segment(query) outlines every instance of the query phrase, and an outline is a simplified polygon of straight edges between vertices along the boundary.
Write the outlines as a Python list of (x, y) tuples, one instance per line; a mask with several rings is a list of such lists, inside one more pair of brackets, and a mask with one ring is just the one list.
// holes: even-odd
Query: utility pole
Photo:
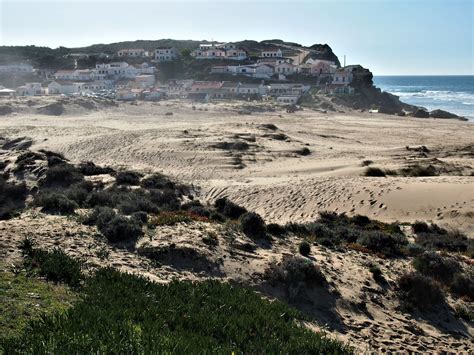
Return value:
[(344, 69), (346, 66), (346, 55), (344, 55)]

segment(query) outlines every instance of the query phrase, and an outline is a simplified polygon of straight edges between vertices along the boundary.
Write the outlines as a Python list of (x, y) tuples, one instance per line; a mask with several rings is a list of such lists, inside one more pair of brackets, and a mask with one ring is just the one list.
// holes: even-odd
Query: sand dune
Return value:
[[(330, 210), (352, 214), (363, 214), (386, 221), (410, 222), (418, 219), (427, 220), (454, 227), (474, 236), (474, 177), (470, 176), (474, 170), (473, 162), (474, 126), (470, 123), (446, 120), (402, 118), (383, 115), (354, 112), (325, 114), (307, 110), (289, 114), (278, 108), (273, 111), (238, 114), (242, 102), (194, 105), (175, 101), (157, 103), (141, 103), (137, 106), (128, 103), (92, 109), (68, 102), (61, 116), (40, 115), (35, 109), (53, 100), (42, 98), (27, 104), (18, 99), (18, 112), (2, 117), (0, 124), (0, 134), (9, 137), (27, 136), (33, 138), (33, 149), (45, 148), (62, 152), (72, 161), (91, 160), (104, 164), (126, 166), (149, 171), (161, 171), (182, 180), (202, 187), (201, 197), (210, 201), (219, 196), (229, 196), (245, 206), (258, 212), (269, 221), (300, 221), (315, 218), (320, 210)], [(413, 163), (434, 164), (443, 170), (441, 176), (416, 178), (412, 177), (390, 177), (384, 178), (360, 177), (364, 170), (360, 163), (365, 160), (373, 161), (372, 166), (393, 169), (398, 169)], [(248, 146), (242, 150), (216, 148), (217, 143), (245, 142)], [(310, 155), (302, 156), (296, 152), (306, 147), (311, 151)], [(268, 104), (254, 103), (261, 110), (268, 108)], [(416, 149), (422, 146), (427, 146), (428, 154)], [(271, 129), (263, 125), (269, 123), (277, 126)]]

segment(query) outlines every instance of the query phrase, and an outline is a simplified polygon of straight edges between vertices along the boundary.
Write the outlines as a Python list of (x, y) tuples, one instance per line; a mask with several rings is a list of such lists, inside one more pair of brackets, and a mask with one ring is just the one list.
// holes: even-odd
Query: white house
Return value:
[(274, 73), (274, 69), (272, 66), (264, 64), (260, 64), (256, 63), (258, 64), (253, 65), (254, 70), (253, 77), (256, 78), (266, 79), (271, 77)]
[(18, 96), (32, 96), (44, 94), (41, 83), (37, 82), (31, 82), (29, 83), (25, 83), (25, 85), (21, 86), (16, 89), (16, 92)]
[(20, 63), (15, 63), (17, 64), (12, 64), (0, 65), (0, 73), (32, 73), (34, 69), (32, 65), (28, 64)]
[(142, 48), (138, 49), (123, 49), (117, 52), (117, 56), (120, 57), (144, 57), (148, 56), (148, 51)]
[(48, 85), (48, 95), (63, 94), (70, 94), (79, 93), (82, 85), (81, 83), (77, 83), (70, 81), (57, 80), (52, 82)]
[(261, 55), (261, 57), (266, 58), (271, 57), (282, 57), (282, 52), (280, 48), (274, 48), (270, 49), (262, 50)]
[(348, 70), (343, 69), (339, 69), (333, 74), (332, 83), (333, 84), (340, 84), (347, 85), (351, 83), (352, 79), (352, 72)]
[(193, 85), (194, 81), (195, 80), (172, 80), (167, 83), (166, 88), (166, 92), (169, 97), (182, 97), (186, 95), (187, 93), (191, 91), (191, 86)]
[(273, 97), (284, 96), (299, 96), (301, 95), (310, 89), (309, 85), (300, 84), (282, 83), (274, 83), (270, 84), (270, 92), (269, 90), (270, 95), (275, 96)]
[(239, 60), (243, 60), (247, 58), (247, 54), (245, 50), (237, 48), (234, 43), (214, 43), (210, 44), (201, 44), (198, 49), (191, 52), (191, 56), (197, 59), (222, 59)]
[(258, 96), (265, 95), (267, 92), (267, 87), (262, 84), (256, 84), (242, 83), (238, 88), (238, 94), (241, 95), (247, 96), (248, 95), (260, 95)]
[(275, 73), (280, 74), (288, 75), (293, 74), (296, 72), (297, 72), (297, 68), (295, 65), (288, 63), (284, 62), (275, 66)]
[[(102, 90), (111, 89), (112, 85), (110, 81), (91, 81), (93, 82), (88, 82), (81, 83), (79, 84), (83, 84), (79, 86), (80, 92), (98, 92)], [(80, 83), (75, 83), (78, 84)]]
[(140, 69), (137, 68), (125, 62), (112, 62), (108, 63), (96, 64), (95, 72), (100, 75), (105, 75), (105, 77), (113, 79), (126, 78), (134, 78), (140, 74)]
[(159, 62), (172, 61), (176, 59), (178, 55), (178, 52), (176, 48), (172, 47), (160, 47), (155, 50), (155, 60)]
[(308, 64), (313, 64), (324, 63), (328, 65), (335, 65), (335, 62), (333, 61), (326, 60), (313, 58), (309, 57), (311, 58), (307, 59), (305, 63)]
[(92, 70), (88, 69), (83, 69), (85, 70), (61, 70), (57, 71), (54, 75), (54, 78), (58, 80), (64, 80), (83, 81), (87, 81), (94, 80), (94, 73)]

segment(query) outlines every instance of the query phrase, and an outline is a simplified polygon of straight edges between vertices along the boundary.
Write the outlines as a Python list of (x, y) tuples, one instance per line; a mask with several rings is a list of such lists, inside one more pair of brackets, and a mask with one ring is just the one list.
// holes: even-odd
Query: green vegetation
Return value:
[(439, 284), (435, 281), (428, 277), (416, 272), (412, 272), (403, 275), (398, 279), (399, 297), (405, 307), (409, 309), (417, 308), (421, 310), (427, 310), (432, 308), (445, 302), (444, 295)]
[(25, 272), (15, 273), (5, 270), (4, 265), (2, 265), (0, 273), (0, 344), (7, 339), (19, 336), (24, 331), (27, 329), (27, 325), (30, 321), (39, 320), (42, 316), (53, 313), (57, 314), (62, 313), (72, 305), (77, 299), (77, 295), (73, 292), (63, 285), (57, 285), (49, 283), (27, 275)]
[(311, 247), (309, 243), (307, 241), (303, 241), (299, 244), (298, 249), (300, 254), (304, 256), (308, 256), (309, 255), (311, 251)]
[(375, 264), (371, 264), (369, 267), (369, 271), (370, 271), (375, 281), (379, 282), (383, 280), (383, 274), (379, 266)]
[(298, 324), (297, 320), (304, 320), (303, 315), (279, 301), (271, 302), (262, 298), (251, 290), (213, 281), (195, 283), (174, 281), (169, 284), (155, 284), (142, 277), (121, 273), (111, 268), (99, 269), (91, 276), (87, 278), (80, 290), (81, 299), (65, 312), (57, 312), (29, 322), (27, 331), (25, 326), (19, 327), (9, 337), (0, 339), (0, 349), (6, 353), (117, 353), (140, 354), (159, 352), (188, 353), (197, 351), (204, 353), (250, 353), (331, 353), (335, 354), (350, 353), (350, 348), (319, 333), (315, 333)]
[(251, 238), (264, 238), (266, 235), (266, 228), (265, 223), (261, 217), (261, 216), (253, 212), (247, 212), (240, 216), (239, 220), (242, 231), (244, 234)]
[(375, 167), (369, 167), (365, 170), (364, 175), (364, 176), (373, 177), (385, 177), (386, 175), (386, 174), (382, 169)]

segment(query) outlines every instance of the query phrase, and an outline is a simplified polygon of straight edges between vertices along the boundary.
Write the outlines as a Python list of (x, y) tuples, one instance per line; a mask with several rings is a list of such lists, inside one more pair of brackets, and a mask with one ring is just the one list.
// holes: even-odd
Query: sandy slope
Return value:
[[(195, 105), (173, 102), (154, 104), (85, 107), (71, 102), (65, 104), (65, 113), (60, 116), (39, 115), (36, 109), (56, 99), (18, 100), (15, 104), (16, 113), (0, 117), (0, 137), (30, 137), (33, 149), (44, 148), (61, 152), (74, 161), (91, 160), (99, 164), (121, 165), (149, 171), (159, 171), (199, 186), (201, 198), (212, 202), (216, 197), (227, 196), (271, 221), (280, 223), (311, 220), (322, 210), (364, 214), (385, 221), (429, 220), (461, 229), (474, 238), (474, 190), (473, 163), (474, 125), (465, 122), (403, 118), (354, 112), (325, 114), (307, 110), (288, 115), (284, 110), (247, 114), (237, 114), (246, 103)], [(148, 231), (135, 250), (120, 249), (105, 242), (94, 228), (82, 225), (73, 218), (49, 216), (30, 210), (18, 218), (0, 222), (0, 259), (7, 264), (19, 262), (18, 242), (27, 235), (45, 248), (59, 246), (72, 255), (84, 258), (89, 265), (111, 265), (125, 271), (139, 273), (160, 282), (174, 278), (189, 279), (218, 278), (250, 285), (270, 296), (284, 298), (284, 290), (267, 285), (262, 274), (272, 261), (297, 252), (298, 238), (276, 239), (271, 247), (260, 245), (251, 253), (243, 245), (253, 242), (228, 226), (203, 223), (185, 224)], [(454, 317), (451, 311), (443, 312), (443, 317), (406, 314), (398, 309), (395, 281), (400, 274), (411, 269), (410, 259), (383, 259), (352, 250), (340, 251), (314, 246), (310, 258), (320, 267), (328, 282), (325, 288), (306, 289), (293, 304), (316, 318), (319, 324), (308, 324), (310, 328), (328, 330), (332, 335), (349, 342), (360, 351), (433, 351), (469, 352), (473, 347), (473, 325)], [(403, 177), (371, 178), (362, 176), (362, 160), (373, 160), (374, 166), (397, 169), (415, 161), (433, 164), (444, 169), (442, 176), (425, 178)], [(162, 248), (172, 251), (161, 259), (159, 268), (142, 252), (148, 248)], [(384, 286), (375, 282), (367, 268), (372, 261), (379, 264), (387, 281)], [(246, 142), (249, 148), (242, 151), (216, 148), (218, 142)], [(217, 236), (218, 245), (211, 249), (201, 239), (210, 234)], [(0, 159), (13, 157), (16, 152), (0, 150)], [(303, 156), (294, 152), (304, 147), (311, 149), (311, 155)], [(412, 149), (423, 145), (429, 148), (429, 154)], [(447, 296), (451, 308), (459, 301)], [(276, 124), (277, 130), (262, 124)]]
[[(73, 161), (92, 160), (103, 164), (120, 165), (147, 170), (157, 170), (202, 187), (201, 198), (210, 200), (225, 195), (260, 213), (269, 221), (300, 221), (313, 219), (320, 210), (332, 210), (352, 214), (359, 213), (383, 220), (409, 222), (420, 219), (458, 228), (474, 237), (474, 177), (469, 176), (474, 170), (474, 124), (450, 120), (414, 119), (355, 112), (325, 114), (308, 110), (289, 114), (278, 108), (275, 112), (254, 112), (250, 115), (237, 113), (243, 106), (268, 107), (269, 104), (254, 105), (241, 102), (197, 105), (195, 111), (189, 103), (170, 101), (157, 104), (141, 103), (137, 106), (123, 103), (116, 107), (101, 107), (89, 109), (70, 103), (65, 104), (65, 113), (60, 116), (37, 115), (36, 109), (55, 99), (43, 99), (30, 100), (29, 106), (24, 99), (17, 102), (18, 112), (0, 119), (0, 135), (11, 137), (25, 136), (33, 138), (33, 149), (45, 148), (62, 152)], [(444, 169), (442, 176), (425, 178), (401, 177), (373, 178), (360, 176), (364, 169), (361, 165), (362, 160), (373, 160), (373, 166), (396, 169), (413, 162), (433, 164)], [(219, 142), (248, 142), (249, 150), (235, 151), (212, 147)], [(297, 155), (294, 150), (308, 147), (312, 153), (307, 156)], [(430, 152), (424, 155), (412, 149), (424, 145)], [(279, 129), (273, 130), (261, 126), (267, 123), (275, 124)], [(284, 134), (288, 139), (280, 141), (274, 134)]]

